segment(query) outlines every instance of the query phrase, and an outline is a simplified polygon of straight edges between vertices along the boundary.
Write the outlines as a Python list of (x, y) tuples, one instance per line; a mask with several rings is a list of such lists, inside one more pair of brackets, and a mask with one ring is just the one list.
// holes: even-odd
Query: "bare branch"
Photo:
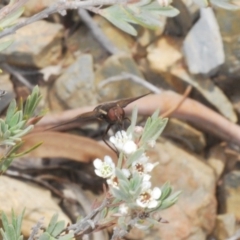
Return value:
[(10, 4), (4, 7), (0, 10), (0, 20), (2, 19), (16, 10), (22, 6), (28, 1), (30, 0), (20, 0), (16, 2), (15, 3), (10, 5)]
[(43, 218), (40, 218), (42, 219), (38, 219), (40, 220), (36, 223), (34, 227), (32, 227), (32, 231), (28, 239), (29, 240), (34, 240), (40, 229), (42, 228), (43, 224)]
[[(116, 54), (120, 52), (120, 51), (108, 38), (103, 32), (97, 24), (93, 21), (91, 16), (90, 15), (87, 11), (83, 9), (79, 9), (78, 12), (78, 13), (83, 21), (87, 26), (90, 30), (94, 37), (102, 46), (108, 53), (112, 54)], [(91, 9), (92, 8), (88, 9), (91, 10)]]
[(152, 84), (141, 78), (135, 75), (130, 73), (122, 72), (121, 74), (116, 76), (110, 77), (102, 81), (98, 84), (98, 87), (99, 89), (108, 84), (112, 82), (120, 81), (125, 80), (130, 80), (141, 85), (145, 87), (151, 91), (155, 93), (161, 93), (162, 91), (162, 90), (156, 87)]
[(106, 5), (110, 5), (120, 3), (124, 3), (127, 1), (125, 0), (96, 0), (80, 1), (78, 2), (74, 0), (67, 1), (61, 0), (56, 3), (40, 12), (30, 17), (25, 20), (22, 20), (17, 24), (11, 27), (7, 28), (0, 32), (0, 38), (4, 37), (5, 36), (13, 34), (19, 29), (23, 27), (32, 23), (48, 17), (50, 15), (57, 12), (64, 14), (67, 9), (74, 9), (83, 8), (102, 5), (102, 6)]
[(1, 65), (0, 63), (1, 68), (3, 68), (3, 69), (11, 74), (16, 77), (16, 79), (31, 90), (33, 90), (34, 86), (30, 83), (29, 82), (28, 80), (21, 75), (18, 71), (14, 70), (11, 66), (6, 63), (2, 63)]

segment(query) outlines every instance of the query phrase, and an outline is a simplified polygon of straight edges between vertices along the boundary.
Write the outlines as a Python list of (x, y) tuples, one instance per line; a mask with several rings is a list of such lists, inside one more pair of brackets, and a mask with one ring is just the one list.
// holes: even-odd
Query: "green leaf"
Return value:
[(133, 108), (131, 120), (131, 124), (128, 128), (127, 131), (127, 135), (132, 134), (136, 125), (137, 122), (138, 110), (136, 106)]
[(150, 12), (142, 11), (138, 9), (130, 8), (126, 6), (127, 7), (123, 7), (126, 12), (129, 16), (129, 18), (132, 18), (135, 22), (144, 27), (154, 30), (159, 28), (163, 25), (161, 21), (153, 16), (152, 16)]
[(16, 11), (12, 12), (14, 13), (9, 14), (1, 20), (0, 21), (0, 28), (5, 29), (3, 28), (8, 27), (12, 24), (21, 16), (24, 11), (24, 7), (19, 7), (21, 8), (16, 9)]
[(10, 239), (9, 239), (5, 232), (4, 233), (3, 229), (0, 229), (0, 232), (3, 238), (3, 240), (12, 240)]
[(10, 46), (13, 42), (15, 40), (11, 39), (6, 41), (1, 41), (0, 44), (0, 52), (4, 50)]
[(119, 189), (123, 194), (124, 192), (125, 196), (129, 196), (129, 182), (123, 181), (124, 180), (119, 180)]
[(16, 100), (14, 100), (16, 99), (12, 100), (9, 106), (7, 111), (6, 116), (5, 122), (7, 123), (11, 121), (11, 119), (16, 111), (17, 109), (16, 104)]
[(162, 187), (161, 189), (162, 193), (160, 199), (160, 200), (164, 200), (165, 199), (171, 194), (172, 190), (172, 189), (169, 182), (166, 182)]
[(158, 16), (174, 17), (176, 16), (180, 13), (179, 10), (171, 6), (166, 7), (162, 7), (156, 2), (158, 1), (152, 1), (150, 4), (146, 5), (141, 8), (142, 10), (150, 12), (157, 17)]
[(59, 235), (63, 230), (65, 226), (65, 222), (63, 220), (58, 222), (57, 222), (53, 230), (51, 235), (55, 237)]
[(160, 112), (158, 108), (153, 114), (152, 113), (151, 119), (154, 120), (159, 118), (159, 112)]
[(129, 196), (127, 193), (127, 195), (123, 192), (119, 191), (118, 189), (112, 188), (111, 191), (114, 197), (121, 200), (128, 201), (129, 200)]
[(137, 31), (128, 23), (134, 23), (136, 22), (131, 19), (133, 18), (129, 18), (129, 17), (124, 10), (123, 6), (118, 4), (111, 6), (102, 10), (100, 13), (100, 14), (114, 25), (123, 31), (126, 32), (131, 35), (135, 36), (137, 35)]
[(130, 156), (127, 160), (127, 165), (128, 167), (132, 165), (132, 163), (136, 161), (142, 156), (145, 151), (145, 149), (143, 148), (139, 148), (137, 151), (130, 155)]
[(23, 152), (16, 154), (14, 154), (14, 158), (21, 157), (27, 154), (37, 148), (41, 145), (42, 145), (42, 142), (39, 143), (35, 145), (29, 149)]
[(133, 173), (132, 178), (130, 180), (130, 191), (131, 195), (135, 196), (135, 197), (139, 195), (141, 191), (142, 187), (142, 176), (138, 173)]
[(116, 168), (115, 171), (116, 175), (120, 181), (121, 180), (128, 182), (128, 180), (126, 176), (124, 174), (120, 169)]
[(42, 234), (39, 238), (39, 240), (50, 240), (51, 239), (51, 235), (50, 237), (49, 233), (46, 232)]
[(156, 129), (155, 133), (153, 133), (150, 140), (154, 140), (155, 141), (161, 134), (165, 128), (168, 121), (168, 119), (164, 118), (166, 119), (159, 119), (161, 120), (157, 123), (159, 124), (156, 124)]
[(11, 130), (12, 134), (18, 134), (25, 125), (26, 123), (26, 121), (24, 120), (20, 121), (15, 125), (16, 126), (11, 127)]
[(152, 140), (156, 140), (162, 132), (164, 129), (166, 125), (168, 120), (166, 119), (162, 119), (158, 118), (154, 120), (151, 119), (148, 123), (147, 121), (147, 126), (144, 127), (144, 131), (141, 138), (140, 144), (145, 144), (149, 141)]
[(7, 217), (3, 211), (1, 216), (3, 228), (4, 228), (4, 232), (1, 228), (1, 233), (4, 239), (5, 240), (19, 240), (23, 238), (23, 236), (21, 236), (21, 228), (24, 211), (22, 211), (21, 215), (17, 216), (15, 216), (13, 209), (12, 212), (11, 223), (10, 224), (7, 218)]
[(8, 139), (11, 135), (9, 130), (7, 130), (6, 132), (5, 130), (3, 137), (4, 139)]
[(63, 236), (61, 236), (60, 235), (59, 240), (71, 240), (74, 236), (74, 234), (73, 233), (69, 233)]
[(6, 214), (2, 211), (1, 217), (2, 223), (4, 230), (6, 230), (9, 224)]
[(58, 215), (56, 212), (52, 217), (48, 226), (48, 227), (46, 231), (47, 232), (50, 234), (52, 234), (53, 231), (57, 223)]
[(10, 240), (17, 240), (17, 238), (14, 228), (12, 224), (9, 224), (6, 230), (5, 231), (7, 235)]
[(30, 118), (33, 114), (35, 110), (41, 99), (40, 90), (39, 92), (39, 87), (37, 86), (35, 86), (33, 90), (31, 95), (29, 96), (28, 97), (25, 104), (24, 109), (24, 119), (26, 119), (26, 120)]
[(240, 8), (240, 7), (231, 3), (231, 1), (225, 0), (211, 0), (211, 3), (221, 8), (223, 8), (229, 10), (239, 10)]
[(161, 209), (162, 210), (170, 207), (176, 203), (178, 199), (178, 198), (181, 193), (179, 190), (178, 192), (176, 192), (169, 197), (163, 201), (162, 202), (162, 203), (158, 209)]
[(9, 122), (9, 125), (10, 129), (12, 125), (13, 126), (17, 125), (17, 124), (19, 121), (20, 119), (21, 121), (22, 113), (21, 111), (17, 111), (17, 113), (16, 111)]
[(14, 226), (18, 237), (19, 236), (21, 235), (21, 228), (24, 215), (25, 211), (25, 209), (24, 209), (21, 214), (17, 217), (16, 221), (15, 226)]
[(5, 120), (0, 119), (0, 123), (1, 133), (2, 137), (6, 130), (7, 132), (8, 129), (8, 125), (3, 121)]
[(14, 135), (13, 137), (18, 138), (23, 136), (30, 132), (34, 127), (33, 125), (29, 125), (29, 126), (22, 130), (21, 131), (20, 133)]

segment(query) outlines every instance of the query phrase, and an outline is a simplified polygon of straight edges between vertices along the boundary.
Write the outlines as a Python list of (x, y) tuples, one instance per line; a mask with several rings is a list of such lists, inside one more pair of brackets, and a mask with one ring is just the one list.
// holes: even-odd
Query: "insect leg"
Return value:
[(109, 130), (113, 125), (114, 124), (109, 124), (105, 132), (102, 137), (102, 139), (107, 146), (111, 149), (118, 155), (119, 155), (119, 151), (118, 153), (117, 149), (115, 149), (109, 144), (108, 143), (106, 140), (106, 137)]

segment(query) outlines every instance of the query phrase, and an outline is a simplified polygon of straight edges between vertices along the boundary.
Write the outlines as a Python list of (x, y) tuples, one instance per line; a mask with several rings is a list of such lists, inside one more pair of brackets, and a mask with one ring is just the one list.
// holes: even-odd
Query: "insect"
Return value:
[(109, 124), (108, 125), (102, 138), (106, 145), (110, 147), (112, 150), (116, 152), (116, 150), (111, 147), (107, 142), (105, 138), (109, 130), (113, 125), (117, 125), (121, 127), (123, 127), (124, 120), (128, 120), (130, 121), (125, 115), (125, 113), (124, 108), (129, 104), (151, 93), (148, 93), (137, 97), (122, 99), (121, 99), (117, 101), (107, 103), (103, 103), (99, 105), (92, 111), (81, 114), (77, 116), (71, 120), (55, 126), (51, 128), (50, 128), (46, 130), (50, 130), (67, 124), (78, 122), (88, 122), (96, 120), (104, 121)]

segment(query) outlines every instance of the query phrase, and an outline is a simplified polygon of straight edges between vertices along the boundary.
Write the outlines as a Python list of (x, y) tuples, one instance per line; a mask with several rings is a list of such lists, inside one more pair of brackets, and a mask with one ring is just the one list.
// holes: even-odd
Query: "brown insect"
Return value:
[(131, 121), (126, 117), (125, 116), (125, 112), (123, 108), (124, 108), (129, 104), (151, 93), (148, 93), (137, 97), (122, 99), (121, 99), (117, 101), (106, 103), (99, 105), (92, 111), (81, 114), (69, 121), (55, 126), (51, 128), (47, 129), (48, 130), (49, 130), (68, 124), (77, 122), (78, 123), (88, 122), (96, 120), (104, 121), (109, 124), (102, 138), (106, 145), (110, 147), (112, 150), (116, 152), (106, 141), (105, 138), (110, 128), (114, 125), (118, 125), (121, 127), (123, 127), (124, 120), (128, 120)]

